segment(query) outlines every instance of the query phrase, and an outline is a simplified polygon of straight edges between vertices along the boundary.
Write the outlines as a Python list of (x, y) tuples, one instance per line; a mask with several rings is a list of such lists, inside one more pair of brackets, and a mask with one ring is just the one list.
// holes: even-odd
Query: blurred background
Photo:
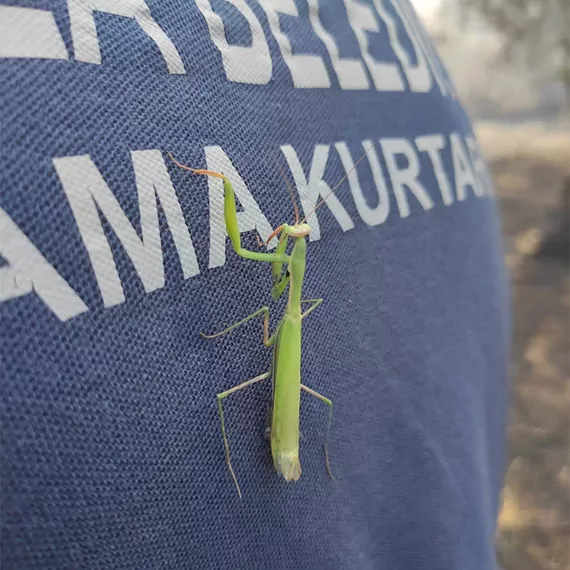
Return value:
[(513, 301), (513, 346), (511, 366), (511, 401), (507, 465), (497, 539), (498, 558), (505, 570), (549, 570), (570, 568), (570, 390), (569, 322), (570, 164), (570, 0), (413, 0), (414, 6), (430, 32), (450, 72), (463, 104), (471, 114), (477, 135), (493, 175), (503, 223), (506, 261), (510, 272)]

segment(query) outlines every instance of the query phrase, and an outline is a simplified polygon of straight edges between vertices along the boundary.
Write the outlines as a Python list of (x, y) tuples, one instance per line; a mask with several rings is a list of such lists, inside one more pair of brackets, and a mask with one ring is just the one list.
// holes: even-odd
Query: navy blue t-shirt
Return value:
[[(479, 570), (495, 568), (493, 541), (502, 475), (509, 326), (508, 299), (494, 192), (471, 126), (447, 74), (407, 0), (59, 0), (2, 0), (0, 8), (0, 362), (2, 417), (1, 492), (1, 565), (3, 570), (52, 569), (420, 569)], [(269, 304), (273, 330), (286, 300), (270, 301), (270, 265), (238, 258), (225, 234), (221, 180), (190, 175), (173, 164), (167, 153), (188, 165), (225, 172), (236, 190), (242, 245), (253, 250), (281, 223), (295, 221), (285, 177), (311, 226), (303, 298), (325, 300), (303, 323), (302, 382), (335, 402), (329, 449), (334, 481), (327, 477), (322, 450), (328, 411), (323, 403), (304, 393), (301, 404), (301, 479), (289, 484), (274, 471), (265, 434), (272, 382), (260, 382), (224, 400), (232, 459), (244, 496), (240, 501), (226, 467), (215, 394), (270, 370), (272, 352), (263, 346), (261, 318), (213, 341), (199, 337), (199, 331), (217, 331)], [(314, 206), (348, 173), (334, 195), (313, 214)]]

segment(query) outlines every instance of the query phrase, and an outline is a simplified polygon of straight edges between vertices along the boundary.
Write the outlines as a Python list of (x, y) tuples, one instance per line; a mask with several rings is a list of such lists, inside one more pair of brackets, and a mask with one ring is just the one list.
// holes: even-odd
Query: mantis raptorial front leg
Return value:
[(229, 447), (226, 431), (223, 411), (222, 400), (234, 393), (253, 384), (269, 378), (272, 372), (268, 372), (246, 381), (236, 386), (216, 395), (221, 428), (223, 438), (226, 461), (231, 475), (237, 489), (238, 494), (241, 499), (242, 496), (241, 490), (231, 463)]

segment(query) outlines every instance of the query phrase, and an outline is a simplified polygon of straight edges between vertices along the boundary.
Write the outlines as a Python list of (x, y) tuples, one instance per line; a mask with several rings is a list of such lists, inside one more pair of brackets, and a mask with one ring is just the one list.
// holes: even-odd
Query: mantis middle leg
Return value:
[(300, 316), (302, 320), (318, 307), (322, 303), (324, 299), (322, 298), (315, 298), (317, 299), (301, 300), (301, 304), (308, 303), (312, 303), (312, 306)]
[(270, 338), (269, 333), (269, 307), (265, 306), (258, 310), (236, 323), (217, 333), (211, 334), (207, 334), (200, 332), (200, 335), (205, 338), (212, 339), (228, 333), (232, 330), (246, 323), (257, 316), (264, 314), (264, 328), (263, 341), (264, 345), (268, 347), (274, 345), (276, 338), (276, 332)]

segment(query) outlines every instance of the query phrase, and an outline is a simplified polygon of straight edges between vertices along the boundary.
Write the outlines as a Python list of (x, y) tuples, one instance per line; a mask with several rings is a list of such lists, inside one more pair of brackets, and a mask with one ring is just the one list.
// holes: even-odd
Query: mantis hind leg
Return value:
[(242, 498), (241, 490), (235, 473), (231, 463), (229, 447), (226, 431), (223, 411), (222, 400), (234, 393), (246, 387), (263, 380), (267, 379), (272, 373), (268, 372), (246, 381), (230, 389), (216, 395), (221, 428), (227, 465), (237, 490), (239, 497)]
[[(302, 384), (301, 385), (301, 389), (320, 400), (329, 406), (329, 415), (327, 425), (327, 429), (324, 446), (325, 462), (326, 469), (328, 474), (331, 479), (335, 480), (331, 470), (329, 458), (328, 447), (328, 443), (331, 424), (332, 420), (333, 404), (332, 400), (324, 396)], [(310, 311), (318, 305), (313, 305), (309, 311)]]

